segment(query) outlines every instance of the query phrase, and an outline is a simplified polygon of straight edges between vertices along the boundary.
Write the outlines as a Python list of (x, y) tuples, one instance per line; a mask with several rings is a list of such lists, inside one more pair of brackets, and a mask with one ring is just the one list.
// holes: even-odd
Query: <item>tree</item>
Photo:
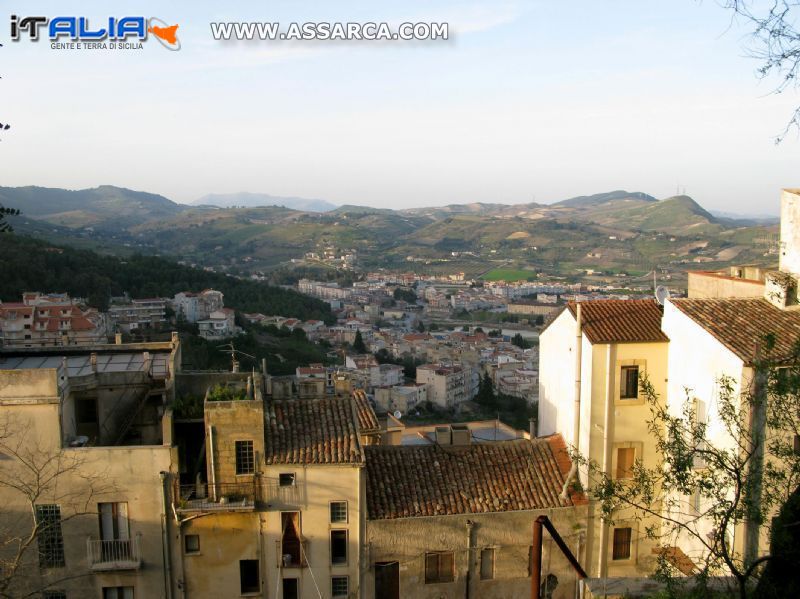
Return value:
[(480, 380), (477, 394), (475, 399), (477, 403), (489, 409), (493, 409), (497, 407), (497, 399), (494, 388), (494, 384), (487, 371), (484, 373)]
[[(732, 12), (735, 18), (741, 19), (752, 28), (751, 41), (749, 51), (751, 56), (761, 62), (757, 70), (758, 77), (762, 79), (774, 76), (779, 79), (773, 93), (781, 93), (789, 89), (798, 89), (800, 82), (800, 30), (797, 26), (799, 0), (775, 0), (765, 3), (759, 3), (752, 0), (723, 0), (722, 6)], [(796, 107), (785, 128), (776, 138), (776, 142), (780, 143), (791, 129), (800, 129), (800, 107)]]
[(12, 232), (13, 228), (6, 219), (7, 216), (13, 216), (21, 214), (18, 209), (8, 208), (0, 204), (0, 233)]
[[(703, 558), (695, 560), (700, 580), (721, 572), (735, 580), (739, 597), (745, 599), (761, 566), (771, 559), (769, 555), (758, 557), (745, 539), (745, 553), (740, 553), (733, 545), (733, 531), (741, 526), (757, 540), (760, 528), (771, 533), (771, 516), (784, 505), (800, 483), (800, 456), (794, 449), (794, 438), (800, 431), (800, 346), (796, 346), (791, 360), (771, 360), (774, 338), (769, 335), (764, 338), (765, 356), (755, 360), (753, 381), (749, 389), (740, 391), (730, 377), (718, 378), (717, 416), (712, 424), (719, 434), (709, 435), (709, 422), (700, 414), (699, 405), (688, 389), (683, 406), (665, 406), (646, 377), (640, 380), (640, 389), (649, 406), (651, 415), (647, 423), (657, 456), (656, 464), (648, 469), (637, 459), (629, 479), (619, 479), (606, 472), (595, 462), (576, 454), (576, 460), (588, 469), (590, 481), (590, 495), (598, 501), (605, 519), (612, 524), (615, 516), (623, 511), (627, 518), (655, 520), (657, 525), (646, 526), (645, 534), (665, 548), (679, 546), (679, 538), (688, 539), (703, 549)], [(665, 549), (659, 557), (659, 574), (669, 581), (674, 572)]]
[[(92, 573), (51, 567), (45, 577), (40, 572), (41, 560), (59, 560), (59, 555), (47, 551), (54, 539), (60, 541), (62, 523), (86, 516), (97, 516), (97, 501), (115, 490), (114, 482), (109, 481), (100, 464), (88, 464), (84, 453), (46, 446), (35, 434), (36, 428), (31, 422), (7, 413), (0, 418), (0, 482), (4, 507), (0, 514), (0, 598), (36, 597), (49, 588), (56, 588), (66, 581), (85, 576)], [(59, 513), (45, 512), (43, 506), (58, 506)]]
[(531, 346), (529, 344), (521, 334), (522, 333), (516, 333), (512, 338), (511, 343), (516, 346), (522, 349), (527, 349)]
[(425, 326), (422, 320), (418, 321), (417, 330), (418, 332), (423, 333), (426, 331)]
[(363, 354), (367, 352), (367, 349), (362, 337), (361, 332), (357, 330), (354, 340), (353, 345), (353, 349), (356, 353)]

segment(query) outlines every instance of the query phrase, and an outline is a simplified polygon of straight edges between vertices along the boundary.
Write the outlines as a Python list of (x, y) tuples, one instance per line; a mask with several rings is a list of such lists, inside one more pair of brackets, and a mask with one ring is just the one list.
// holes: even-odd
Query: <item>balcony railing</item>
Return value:
[(134, 570), (139, 568), (141, 563), (140, 540), (138, 535), (132, 539), (118, 540), (105, 540), (87, 539), (87, 552), (89, 567), (95, 571), (118, 570)]
[(235, 511), (253, 511), (256, 503), (259, 499), (258, 486), (255, 480), (245, 482), (223, 483), (212, 484), (208, 483), (199, 483), (191, 485), (181, 485), (175, 503), (176, 512)]
[(281, 485), (279, 479), (272, 479), (268, 478), (264, 480), (265, 503), (270, 504), (295, 505), (302, 505), (305, 501), (305, 486), (303, 482), (297, 481), (290, 485)]

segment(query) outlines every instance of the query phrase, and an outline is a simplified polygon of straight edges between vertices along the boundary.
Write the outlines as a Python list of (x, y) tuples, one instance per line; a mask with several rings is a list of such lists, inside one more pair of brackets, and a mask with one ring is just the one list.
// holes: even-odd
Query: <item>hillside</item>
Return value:
[(132, 297), (170, 297), (182, 290), (199, 291), (206, 288), (215, 288), (225, 293), (225, 305), (241, 311), (284, 315), (304, 319), (319, 319), (332, 322), (330, 309), (327, 303), (285, 289), (178, 264), (158, 257), (134, 255), (126, 259), (100, 255), (94, 252), (50, 245), (43, 242), (12, 234), (2, 234), (0, 238), (0, 254), (5, 264), (24, 265), (24, 267), (7, 269), (0, 278), (0, 301), (18, 301), (23, 291), (67, 292), (72, 296), (88, 298), (91, 305), (104, 308), (110, 297), (128, 292)]
[(226, 194), (208, 194), (192, 202), (192, 206), (213, 206), (221, 208), (241, 207), (245, 208), (277, 206), (303, 211), (324, 212), (335, 209), (336, 205), (321, 199), (311, 199), (295, 197), (274, 196), (266, 194), (243, 192)]
[(0, 187), (0, 204), (20, 209), (25, 216), (65, 227), (74, 228), (92, 227), (119, 230), (148, 221), (170, 218), (182, 212), (183, 207), (159, 195), (111, 186), (101, 186), (96, 188), (79, 190), (70, 190), (29, 186), (16, 188)]
[(468, 276), (511, 276), (514, 272), (534, 276), (536, 272), (585, 279), (587, 271), (603, 271), (605, 279), (623, 273), (643, 275), (656, 266), (682, 277), (686, 268), (713, 268), (744, 261), (768, 264), (774, 251), (774, 226), (715, 217), (688, 195), (657, 200), (643, 192), (616, 191), (572, 198), (551, 205), (479, 203), (399, 210), (344, 205), (325, 212), (301, 211), (286, 207), (220, 208), (205, 206), (181, 206), (159, 196), (110, 187), (78, 192), (37, 188), (3, 189), (2, 204), (21, 207), (26, 214), (10, 219), (19, 233), (59, 243), (125, 256), (136, 253), (161, 255), (221, 272), (244, 275), (284, 268), (332, 269), (337, 265), (319, 256), (356, 253), (359, 270), (385, 268), (433, 274), (464, 271)]

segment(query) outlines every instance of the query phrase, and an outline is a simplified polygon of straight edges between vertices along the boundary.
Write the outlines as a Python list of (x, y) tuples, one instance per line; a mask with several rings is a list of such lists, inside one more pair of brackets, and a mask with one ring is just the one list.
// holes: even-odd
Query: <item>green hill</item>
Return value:
[(181, 290), (199, 291), (206, 288), (218, 289), (225, 294), (225, 305), (240, 311), (290, 316), (302, 319), (318, 319), (333, 322), (329, 304), (283, 288), (181, 265), (159, 257), (135, 255), (125, 259), (100, 255), (92, 251), (52, 246), (43, 242), (12, 234), (2, 234), (0, 238), (0, 252), (4, 263), (18, 267), (5, 269), (0, 281), (0, 301), (19, 301), (21, 292), (39, 290), (45, 292), (67, 292), (72, 296), (88, 298), (90, 304), (102, 308), (108, 303), (109, 297), (127, 292), (133, 297), (170, 297)]

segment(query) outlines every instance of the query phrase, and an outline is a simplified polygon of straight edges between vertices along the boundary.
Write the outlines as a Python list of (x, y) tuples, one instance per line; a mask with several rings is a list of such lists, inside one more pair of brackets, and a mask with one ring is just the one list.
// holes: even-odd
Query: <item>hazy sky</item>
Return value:
[[(707, 208), (748, 213), (777, 213), (780, 187), (799, 186), (800, 142), (794, 134), (779, 146), (774, 145), (800, 94), (770, 95), (774, 82), (759, 82), (754, 73), (758, 63), (745, 55), (745, 34), (713, 0), (595, 0), (531, 2), (339, 1), (189, 2), (114, 2), (112, 15), (145, 15), (180, 24), (181, 51), (169, 53), (151, 39), (142, 51), (53, 51), (47, 42), (8, 42), (8, 16), (75, 14), (100, 20), (109, 15), (109, 2), (26, 2), (0, 14), (0, 121), (13, 123), (0, 144), (0, 184), (81, 188), (108, 183), (162, 194), (182, 203), (206, 194), (244, 191), (321, 198), (334, 202), (399, 207), (471, 202), (546, 202), (620, 188), (668, 197), (680, 186)], [(449, 21), (452, 39), (446, 42), (217, 42), (210, 37), (210, 20), (313, 21)]]

